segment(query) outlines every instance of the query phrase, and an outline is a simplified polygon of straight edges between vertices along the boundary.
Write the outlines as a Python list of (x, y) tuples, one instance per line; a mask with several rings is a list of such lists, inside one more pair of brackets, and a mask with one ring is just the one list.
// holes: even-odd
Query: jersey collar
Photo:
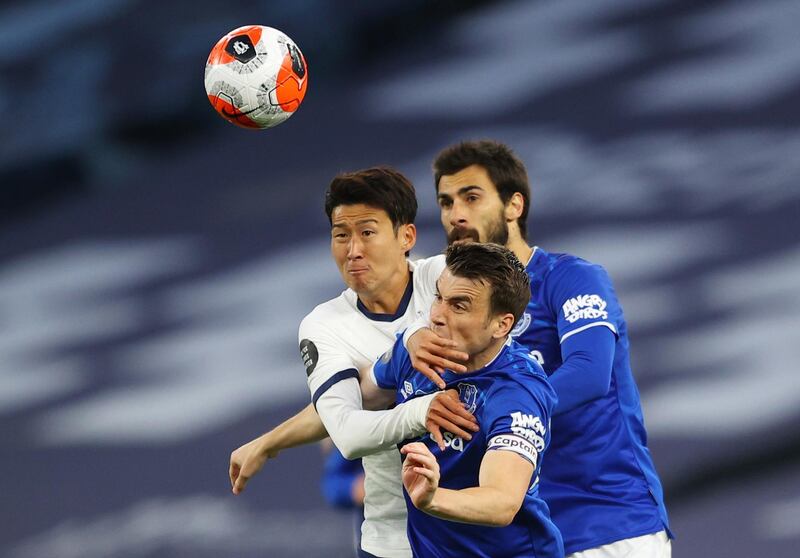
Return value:
[(392, 322), (401, 317), (405, 314), (413, 293), (413, 272), (410, 272), (407, 286), (396, 312), (392, 314), (376, 313), (370, 312), (357, 296), (357, 300), (356, 305), (358, 309), (364, 316), (373, 321), (388, 322)]

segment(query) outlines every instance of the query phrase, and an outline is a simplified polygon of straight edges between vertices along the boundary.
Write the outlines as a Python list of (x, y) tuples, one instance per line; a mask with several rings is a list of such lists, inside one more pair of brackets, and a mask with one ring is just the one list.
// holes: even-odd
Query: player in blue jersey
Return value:
[[(627, 557), (659, 558), (671, 556), (670, 534), (661, 484), (649, 452), (637, 387), (631, 371), (626, 321), (609, 278), (604, 268), (568, 254), (554, 254), (528, 244), (526, 223), (530, 204), (530, 191), (525, 167), (507, 146), (490, 141), (460, 143), (442, 151), (434, 162), (435, 184), (442, 222), (450, 243), (467, 240), (501, 243), (513, 251), (525, 265), (530, 279), (531, 298), (525, 311), (511, 333), (542, 364), (559, 398), (552, 420), (552, 442), (540, 480), (540, 493), (550, 507), (552, 518), (562, 533), (566, 552), (574, 558)], [(413, 327), (406, 335), (414, 366), (433, 378), (445, 368), (465, 369), (442, 352), (443, 341), (427, 329), (413, 335)]]
[[(429, 315), (432, 331), (455, 342), (457, 349), (469, 355), (464, 373), (445, 373), (446, 387), (456, 389), (482, 427), (469, 441), (446, 434), (443, 448), (428, 435), (404, 446), (403, 480), (408, 507), (408, 537), (415, 557), (564, 557), (561, 538), (540, 495), (538, 480), (544, 454), (550, 438), (550, 416), (557, 398), (542, 369), (525, 348), (510, 339), (510, 331), (523, 312), (529, 299), (529, 279), (522, 264), (510, 251), (498, 245), (469, 243), (451, 245), (446, 254), (446, 267), (437, 282), (437, 294)], [(414, 370), (400, 335), (394, 346), (373, 366), (372, 375), (361, 380), (365, 401), (388, 400), (401, 404), (438, 391), (437, 384)]]

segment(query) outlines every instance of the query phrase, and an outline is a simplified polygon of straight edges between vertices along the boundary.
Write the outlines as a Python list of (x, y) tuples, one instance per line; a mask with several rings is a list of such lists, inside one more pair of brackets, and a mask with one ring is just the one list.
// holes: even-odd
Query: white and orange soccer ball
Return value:
[(256, 25), (235, 28), (219, 40), (211, 51), (205, 69), (205, 86), (209, 101), (217, 112), (228, 121), (245, 128), (258, 129), (270, 128), (287, 120), (299, 107), (305, 95), (308, 82), (308, 72), (305, 59), (299, 48), (287, 35), (273, 28)]

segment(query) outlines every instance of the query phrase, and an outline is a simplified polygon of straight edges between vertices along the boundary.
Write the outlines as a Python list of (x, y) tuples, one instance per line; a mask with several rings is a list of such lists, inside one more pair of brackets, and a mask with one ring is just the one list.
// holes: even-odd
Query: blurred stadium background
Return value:
[[(549, 250), (574, 252), (608, 267), (630, 323), (634, 361), (651, 441), (676, 535), (676, 557), (797, 557), (800, 540), (800, 296), (800, 41), (800, 5), (794, 0), (674, 2), (651, 0), (524, 1), (231, 1), (75, 0), (57, 3), (31, 0), (0, 5), (0, 545), (0, 554), (13, 558), (287, 557), (348, 556), (351, 518), (326, 508), (319, 493), (320, 453), (316, 446), (284, 453), (237, 499), (228, 492), (227, 464), (230, 451), (306, 404), (309, 398), (296, 348), (296, 327), (305, 312), (343, 289), (329, 256), (322, 193), (333, 174), (379, 163), (395, 165), (415, 180), (421, 200), (419, 257), (443, 247), (428, 167), (437, 150), (458, 139), (490, 137), (509, 142), (527, 163), (533, 186), (532, 239)], [(304, 105), (288, 123), (264, 133), (236, 129), (216, 116), (206, 101), (201, 77), (208, 50), (227, 30), (251, 22), (278, 27), (298, 42), (309, 63), (310, 85)]]

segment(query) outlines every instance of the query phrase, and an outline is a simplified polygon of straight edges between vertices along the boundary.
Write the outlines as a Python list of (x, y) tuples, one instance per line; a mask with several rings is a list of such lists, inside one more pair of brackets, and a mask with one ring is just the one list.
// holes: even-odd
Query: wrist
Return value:
[(429, 498), (428, 498), (417, 507), (422, 511), (431, 515), (438, 515), (441, 511), (441, 496), (442, 491), (440, 487), (436, 487), (433, 491)]
[(267, 456), (271, 453), (273, 453), (279, 449), (274, 447), (274, 441), (271, 432), (262, 435), (257, 441), (256, 449), (258, 454), (262, 456)]
[(402, 339), (403, 344), (408, 350), (408, 343), (411, 338), (415, 334), (422, 329), (428, 328), (427, 323), (420, 322), (416, 322), (409, 326), (406, 330), (403, 335)]

